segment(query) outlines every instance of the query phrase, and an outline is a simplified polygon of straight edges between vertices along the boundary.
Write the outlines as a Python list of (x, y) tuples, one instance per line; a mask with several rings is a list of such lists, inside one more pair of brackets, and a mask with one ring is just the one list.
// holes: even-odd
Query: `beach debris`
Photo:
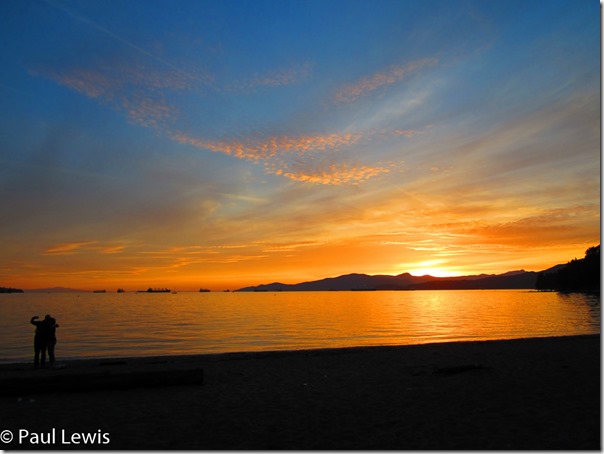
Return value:
[[(157, 366), (142, 366), (136, 369), (120, 368), (103, 368), (92, 366), (87, 369), (65, 373), (60, 373), (42, 376), (19, 376), (4, 378), (0, 378), (0, 395), (8, 395), (21, 396), (29, 394), (65, 392), (85, 392), (106, 389), (112, 390), (133, 388), (177, 386), (188, 385), (204, 385), (204, 370), (198, 366), (190, 367), (165, 367)], [(30, 398), (28, 402), (33, 403), (36, 399)]]

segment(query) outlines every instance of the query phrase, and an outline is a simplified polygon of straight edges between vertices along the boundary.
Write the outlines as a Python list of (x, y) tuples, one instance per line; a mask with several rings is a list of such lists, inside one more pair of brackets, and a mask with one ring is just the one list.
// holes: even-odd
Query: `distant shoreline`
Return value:
[[(551, 289), (537, 289), (533, 287), (467, 287), (469, 288), (451, 286), (450, 288), (431, 288), (427, 287), (419, 288), (361, 288), (339, 289), (329, 289), (325, 290), (317, 289), (296, 289), (244, 290), (240, 289), (234, 290), (205, 290), (201, 292), (198, 290), (176, 290), (170, 293), (267, 293), (285, 292), (296, 293), (319, 292), (372, 292), (376, 291), (380, 292), (391, 291), (430, 291), (441, 290), (445, 291), (464, 290), (510, 290), (544, 292), (573, 293), (578, 293), (599, 294), (601, 289), (596, 289), (567, 291)], [(70, 294), (88, 294), (139, 293), (143, 294), (154, 293), (169, 293), (171, 292), (153, 292), (132, 290), (116, 291), (110, 291), (79, 290), (73, 289), (58, 290), (14, 289), (17, 291), (12, 291), (0, 292), (0, 294), (53, 294), (57, 293)]]

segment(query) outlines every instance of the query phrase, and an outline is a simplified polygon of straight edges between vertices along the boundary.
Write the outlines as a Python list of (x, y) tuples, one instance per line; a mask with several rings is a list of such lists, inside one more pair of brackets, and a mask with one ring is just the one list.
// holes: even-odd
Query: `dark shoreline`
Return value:
[[(251, 359), (258, 358), (288, 356), (292, 355), (313, 356), (325, 354), (339, 354), (370, 351), (375, 350), (389, 350), (423, 348), (430, 346), (437, 346), (481, 344), (488, 343), (536, 341), (546, 339), (600, 338), (600, 334), (579, 334), (577, 335), (553, 336), (484, 340), (466, 340), (396, 345), (376, 345), (341, 347), (248, 351), (220, 352), (212, 353), (127, 356), (73, 357), (68, 358), (57, 361), (63, 368), (80, 368), (93, 366), (129, 365), (149, 363), (157, 364), (176, 361), (184, 363), (199, 361), (218, 361), (233, 359)], [(0, 363), (0, 373), (19, 370), (24, 371), (32, 369), (32, 360), (19, 360), (9, 361)]]
[[(127, 358), (70, 360), (64, 369), (35, 371), (20, 364), (0, 364), (1, 380), (39, 380), (52, 376), (63, 382), (57, 389), (0, 396), (6, 428), (15, 431), (22, 427), (32, 432), (56, 429), (107, 433), (110, 444), (85, 447), (102, 449), (444, 449), (600, 449), (600, 335), (581, 336), (461, 342), (384, 347), (359, 347), (331, 349)], [(74, 386), (89, 381), (91, 374), (111, 375), (115, 386)], [(13, 441), (6, 449), (27, 449), (43, 447)], [(78, 446), (52, 445), (50, 449), (72, 449)], [(194, 380), (194, 371), (202, 371), (202, 383)], [(151, 383), (137, 385), (142, 373)]]

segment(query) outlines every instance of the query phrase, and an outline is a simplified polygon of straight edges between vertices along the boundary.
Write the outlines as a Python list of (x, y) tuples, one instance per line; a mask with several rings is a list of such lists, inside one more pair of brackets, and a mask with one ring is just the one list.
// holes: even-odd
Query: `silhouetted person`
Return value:
[(51, 367), (54, 367), (55, 357), (54, 352), (57, 341), (56, 336), (56, 328), (60, 327), (56, 322), (55, 318), (50, 317), (48, 320), (45, 317), (45, 322), (47, 321), (48, 324), (46, 333), (47, 337), (47, 349), (50, 363)]
[(36, 326), (36, 330), (34, 338), (34, 350), (35, 354), (34, 359), (34, 365), (37, 369), (40, 364), (43, 368), (45, 366), (47, 350), (48, 351), (50, 366), (54, 366), (55, 357), (54, 350), (56, 343), (56, 328), (59, 326), (51, 315), (47, 314), (44, 320), (40, 321), (36, 320), (40, 317), (36, 316), (31, 318), (30, 323)]
[(45, 366), (46, 358), (46, 354), (48, 343), (48, 323), (45, 321), (51, 316), (47, 315), (43, 321), (35, 320), (39, 318), (38, 316), (33, 316), (30, 321), (36, 328), (34, 339), (34, 350), (35, 354), (34, 359), (34, 365), (37, 370), (40, 364), (43, 368)]

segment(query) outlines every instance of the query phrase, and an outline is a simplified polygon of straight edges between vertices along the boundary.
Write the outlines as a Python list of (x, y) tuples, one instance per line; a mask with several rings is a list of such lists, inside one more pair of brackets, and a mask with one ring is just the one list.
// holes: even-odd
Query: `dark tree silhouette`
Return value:
[(23, 293), (25, 292), (21, 289), (6, 287), (0, 287), (0, 293)]
[(549, 273), (543, 272), (538, 274), (536, 282), (536, 289), (541, 290), (552, 290), (566, 292), (600, 292), (600, 245), (587, 249), (584, 259), (575, 259), (569, 262), (561, 269)]

